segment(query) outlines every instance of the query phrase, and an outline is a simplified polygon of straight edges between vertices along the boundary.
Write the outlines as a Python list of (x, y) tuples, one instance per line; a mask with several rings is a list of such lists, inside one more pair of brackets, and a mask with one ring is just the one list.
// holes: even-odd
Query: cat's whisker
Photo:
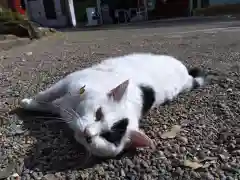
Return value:
[[(64, 108), (59, 105), (55, 104), (51, 104), (54, 106), (59, 108), (71, 116), (70, 118), (74, 119), (75, 118), (80, 118), (80, 117), (77, 113), (73, 108), (69, 107), (69, 110), (68, 110)], [(67, 120), (61, 119), (67, 123), (70, 123), (74, 120), (68, 120), (70, 121)], [(39, 103), (43, 103), (48, 104), (46, 102), (41, 102)], [(83, 126), (81, 122), (82, 121), (78, 122), (82, 125), (80, 126)]]
[(85, 153), (86, 157), (85, 159), (84, 157), (84, 162), (82, 163), (82, 167), (83, 167), (90, 161), (92, 157), (92, 153), (90, 151), (86, 150), (86, 155)]
[[(78, 114), (75, 113), (73, 114), (66, 109), (60, 106), (61, 105), (54, 104), (50, 104), (52, 105), (59, 108), (68, 114), (72, 116), (76, 115), (75, 116)], [(36, 101), (39, 103), (42, 103), (45, 104), (43, 103), (47, 104), (49, 103), (42, 101)], [(72, 109), (71, 108), (71, 110), (72, 110)], [(78, 117), (79, 116), (77, 116), (77, 117)]]
[(41, 116), (37, 116), (34, 118), (41, 119), (52, 119), (54, 120), (50, 120), (46, 122), (43, 122), (47, 124), (49, 123), (58, 122), (66, 123), (70, 123), (74, 120), (68, 120), (61, 118), (55, 117)]
[[(77, 114), (76, 110), (75, 112), (73, 108), (71, 108), (71, 110), (75, 115), (78, 119), (79, 118), (81, 117)], [(82, 128), (83, 125), (80, 120), (79, 122)]]

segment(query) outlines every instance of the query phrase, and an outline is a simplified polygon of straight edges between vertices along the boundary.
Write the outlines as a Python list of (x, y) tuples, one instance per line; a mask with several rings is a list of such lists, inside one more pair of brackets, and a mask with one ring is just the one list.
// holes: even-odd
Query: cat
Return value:
[(149, 111), (153, 107), (158, 106), (168, 101), (171, 101), (181, 93), (203, 86), (205, 83), (206, 75), (198, 68), (189, 69), (180, 61), (172, 56), (147, 53), (133, 53), (117, 57), (111, 57), (104, 60), (100, 63), (84, 69), (71, 73), (47, 89), (38, 93), (35, 97), (22, 99), (20, 105), (29, 110), (50, 111), (59, 113), (66, 121), (73, 130), (75, 139), (94, 155), (104, 157), (114, 157), (118, 155), (126, 149), (131, 147), (136, 148), (142, 148), (147, 147), (154, 148), (154, 142), (144, 132), (139, 129), (139, 122)]

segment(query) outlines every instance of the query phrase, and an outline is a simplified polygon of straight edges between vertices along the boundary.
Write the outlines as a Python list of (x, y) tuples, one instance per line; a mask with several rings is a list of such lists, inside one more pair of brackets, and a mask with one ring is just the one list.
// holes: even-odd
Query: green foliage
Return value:
[(16, 21), (22, 21), (27, 20), (27, 17), (18, 13), (19, 12), (14, 12), (11, 10), (10, 9), (6, 9), (0, 6), (0, 22)]
[(0, 6), (0, 34), (11, 34), (15, 35), (19, 37), (28, 37), (32, 39), (34, 38), (38, 38), (39, 37), (35, 27), (34, 26), (32, 22), (28, 20), (27, 16), (22, 15), (17, 12), (13, 12), (12, 10), (4, 8)]
[(0, 34), (11, 34), (20, 37), (27, 37), (31, 39), (37, 39), (42, 38), (40, 37), (56, 32), (51, 29), (45, 28), (38, 28), (39, 26), (35, 23), (31, 22), (27, 17), (27, 16), (19, 14), (18, 12), (14, 12), (9, 9), (4, 8), (0, 6)]

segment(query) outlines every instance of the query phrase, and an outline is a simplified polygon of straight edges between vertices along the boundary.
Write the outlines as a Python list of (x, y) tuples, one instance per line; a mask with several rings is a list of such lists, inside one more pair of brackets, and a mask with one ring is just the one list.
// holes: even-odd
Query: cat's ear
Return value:
[(129, 135), (130, 139), (130, 143), (131, 143), (130, 147), (137, 148), (149, 147), (153, 149), (155, 149), (155, 147), (154, 143), (145, 133), (138, 130), (131, 130)]
[(125, 81), (113, 89), (109, 91), (110, 92), (106, 95), (110, 98), (111, 98), (115, 101), (119, 101), (121, 100), (123, 96), (126, 91), (129, 84), (129, 80), (127, 80)]

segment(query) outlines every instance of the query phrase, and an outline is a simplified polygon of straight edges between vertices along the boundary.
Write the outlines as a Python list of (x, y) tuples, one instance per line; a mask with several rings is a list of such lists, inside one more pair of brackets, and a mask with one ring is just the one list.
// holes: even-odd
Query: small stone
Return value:
[(9, 178), (9, 179), (20, 180), (20, 176), (16, 173), (12, 174)]
[(33, 172), (31, 175), (34, 179), (35, 180), (41, 180), (42, 178), (42, 176), (41, 178), (37, 172)]
[(215, 180), (214, 176), (210, 173), (208, 172), (204, 174), (206, 175), (205, 176), (206, 180)]
[(133, 162), (129, 159), (126, 159), (126, 166), (130, 167), (131, 168), (135, 167), (134, 166)]
[(182, 176), (184, 172), (180, 167), (177, 167), (175, 171), (179, 176)]
[(7, 59), (7, 56), (0, 56), (0, 60)]
[(180, 135), (179, 140), (185, 144), (189, 143), (188, 142), (188, 139), (185, 137), (181, 136)]
[[(58, 180), (58, 178), (53, 174), (48, 174), (46, 175), (41, 179), (46, 180)], [(30, 177), (30, 179), (31, 179), (31, 178)]]
[(114, 170), (115, 168), (113, 164), (109, 164), (108, 168), (111, 170)]
[(192, 172), (190, 173), (192, 177), (195, 177), (192, 179), (200, 179), (201, 177), (202, 176), (198, 173), (194, 171), (190, 171)]
[(120, 173), (122, 177), (125, 177), (126, 175), (124, 170), (122, 168), (120, 172)]
[(76, 178), (74, 174), (73, 173), (69, 173), (66, 177), (66, 180), (75, 180)]
[(56, 172), (55, 175), (56, 178), (61, 178), (61, 173), (60, 172)]
[(227, 176), (226, 179), (229, 180), (235, 180), (233, 177), (229, 176)]
[(97, 170), (98, 174), (101, 176), (103, 176), (105, 174), (105, 170), (101, 167), (100, 166)]
[(238, 150), (236, 150), (232, 152), (232, 155), (236, 156), (240, 156), (240, 149)]
[(158, 151), (159, 156), (161, 157), (165, 157), (164, 152), (162, 151)]
[(146, 174), (143, 175), (143, 180), (150, 180), (148, 175)]
[(81, 179), (88, 179), (89, 178), (89, 174), (86, 172), (82, 172), (80, 175)]
[(228, 163), (225, 163), (225, 164), (221, 166), (222, 170), (230, 172), (235, 172), (235, 169), (231, 167)]
[(28, 56), (30, 56), (34, 53), (31, 52), (27, 52), (25, 54)]
[(173, 153), (177, 153), (181, 150), (179, 150), (180, 148), (178, 144), (174, 144), (172, 148), (172, 151)]
[(207, 153), (204, 151), (198, 151), (197, 156), (199, 159), (205, 159), (207, 157)]
[(141, 164), (145, 169), (148, 169), (149, 167), (148, 163), (146, 161), (142, 161)]
[(231, 93), (233, 91), (230, 87), (229, 89), (228, 87), (227, 92)]
[(236, 147), (236, 145), (232, 143), (230, 145), (229, 143), (228, 149), (231, 151), (235, 149)]
[(223, 154), (219, 154), (219, 158), (223, 161), (224, 161), (226, 160), (230, 157)]
[(181, 154), (182, 153), (186, 152), (186, 148), (182, 146), (181, 146), (179, 150), (180, 150)]

